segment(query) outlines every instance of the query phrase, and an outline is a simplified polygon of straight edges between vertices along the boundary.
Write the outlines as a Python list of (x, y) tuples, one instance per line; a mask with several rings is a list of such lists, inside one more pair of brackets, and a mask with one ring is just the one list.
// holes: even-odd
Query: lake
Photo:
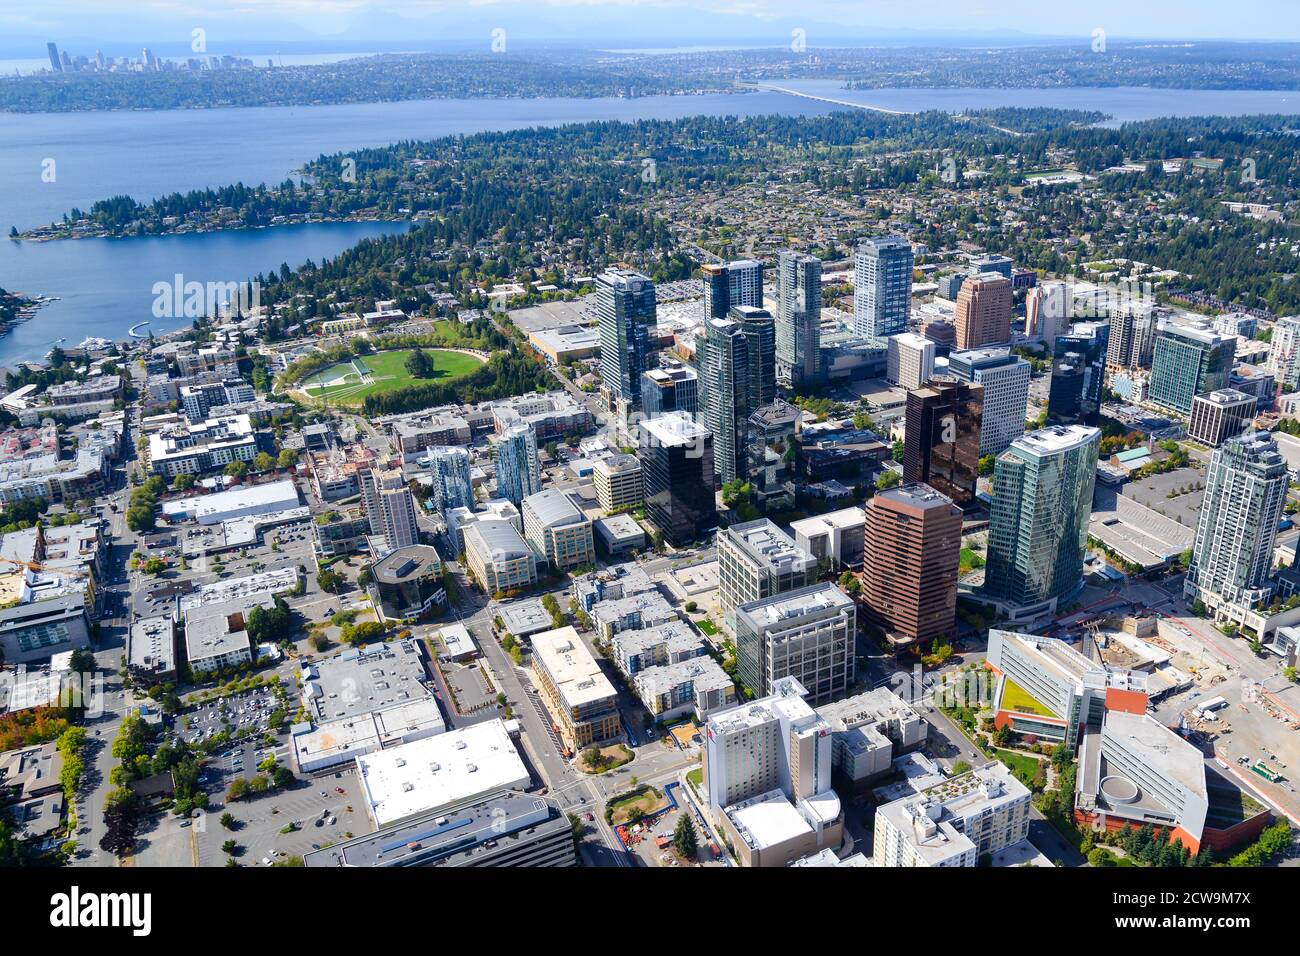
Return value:
[[(0, 235), (52, 221), (73, 207), (87, 210), (96, 200), (126, 194), (142, 201), (166, 194), (233, 183), (276, 183), (318, 155), (411, 139), (602, 120), (669, 119), (695, 115), (821, 115), (840, 108), (817, 100), (766, 91), (742, 95), (660, 96), (630, 99), (442, 100), (308, 107), (45, 114), (0, 114)], [(86, 240), (32, 244), (0, 239), (0, 287), (62, 298), (0, 341), (0, 365), (42, 356), (56, 337), (75, 345), (89, 335), (121, 339), (132, 324), (151, 317), (152, 285), (181, 271), (187, 279), (232, 281), (288, 264), (331, 257), (361, 239), (394, 229), (392, 224), (316, 224), (279, 228), (144, 239)], [(1104, 110), (1122, 121), (1168, 115), (1300, 112), (1300, 94), (1283, 91), (1206, 91), (1135, 89), (954, 90), (950, 89), (842, 90), (835, 80), (803, 80), (781, 84), (812, 94), (903, 111), (1002, 106), (1049, 106)], [(54, 160), (52, 183), (41, 178), (46, 159)]]

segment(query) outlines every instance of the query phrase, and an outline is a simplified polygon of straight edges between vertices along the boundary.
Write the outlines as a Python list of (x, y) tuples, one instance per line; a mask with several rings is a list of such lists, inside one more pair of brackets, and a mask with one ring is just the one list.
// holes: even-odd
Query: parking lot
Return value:
[[(199, 865), (224, 865), (226, 854), (220, 849), (225, 840), (234, 840), (240, 849), (235, 858), (242, 866), (266, 865), (289, 856), (302, 856), (311, 851), (370, 831), (372, 827), (360, 799), (353, 771), (348, 771), (300, 782), (291, 789), (225, 805), (209, 815), (203, 832), (197, 834)], [(219, 817), (228, 810), (236, 821), (231, 830), (220, 825)]]
[(282, 703), (273, 687), (266, 686), (253, 690), (245, 691), (220, 699), (197, 705), (182, 712), (178, 717), (181, 738), (194, 745), (212, 737), (224, 729), (228, 729), (232, 737), (244, 732), (246, 736), (266, 735), (269, 731), (269, 717), (274, 711), (290, 706)]

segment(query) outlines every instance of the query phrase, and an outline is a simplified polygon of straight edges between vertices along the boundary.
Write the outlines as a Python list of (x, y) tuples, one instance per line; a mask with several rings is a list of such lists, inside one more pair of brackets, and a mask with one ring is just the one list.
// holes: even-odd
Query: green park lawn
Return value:
[[(424, 350), (434, 368), (433, 376), (417, 380), (407, 373), (404, 364), (412, 350), (394, 350), (356, 357), (352, 363), (340, 363), (307, 376), (297, 387), (310, 397), (346, 405), (360, 405), (367, 396), (392, 391), (421, 382), (444, 382), (465, 376), (477, 370), (483, 362), (473, 355), (449, 350), (429, 348)], [(368, 372), (371, 380), (364, 383), (354, 365), (362, 365)], [(312, 387), (328, 382), (336, 383), (320, 387)]]

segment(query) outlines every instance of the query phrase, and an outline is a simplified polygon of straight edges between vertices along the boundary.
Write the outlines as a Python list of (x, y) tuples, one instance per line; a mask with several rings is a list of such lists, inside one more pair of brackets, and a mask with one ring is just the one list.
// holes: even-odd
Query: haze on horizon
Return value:
[(114, 50), (148, 43), (166, 54), (168, 47), (188, 45), (191, 29), (202, 27), (214, 49), (260, 51), (273, 48), (350, 51), (473, 49), (496, 27), (507, 29), (516, 49), (537, 46), (644, 48), (652, 46), (785, 45), (795, 27), (805, 29), (808, 46), (933, 43), (945, 45), (1088, 41), (1097, 27), (1114, 39), (1199, 39), (1300, 41), (1300, 22), (1292, 0), (1256, 0), (1228, 5), (1218, 0), (1094, 0), (1088, 3), (1046, 4), (1038, 0), (933, 0), (921, 7), (910, 0), (495, 0), (132, 0), (0, 0), (0, 56), (41, 57), (47, 40), (69, 48)]

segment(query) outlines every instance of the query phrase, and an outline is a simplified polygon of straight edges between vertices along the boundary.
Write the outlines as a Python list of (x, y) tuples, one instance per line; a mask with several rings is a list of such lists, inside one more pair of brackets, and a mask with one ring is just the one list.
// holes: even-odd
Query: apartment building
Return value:
[(532, 636), (532, 667), (545, 705), (559, 729), (561, 740), (568, 750), (575, 753), (588, 746), (616, 739), (622, 733), (616, 691), (571, 625)]

